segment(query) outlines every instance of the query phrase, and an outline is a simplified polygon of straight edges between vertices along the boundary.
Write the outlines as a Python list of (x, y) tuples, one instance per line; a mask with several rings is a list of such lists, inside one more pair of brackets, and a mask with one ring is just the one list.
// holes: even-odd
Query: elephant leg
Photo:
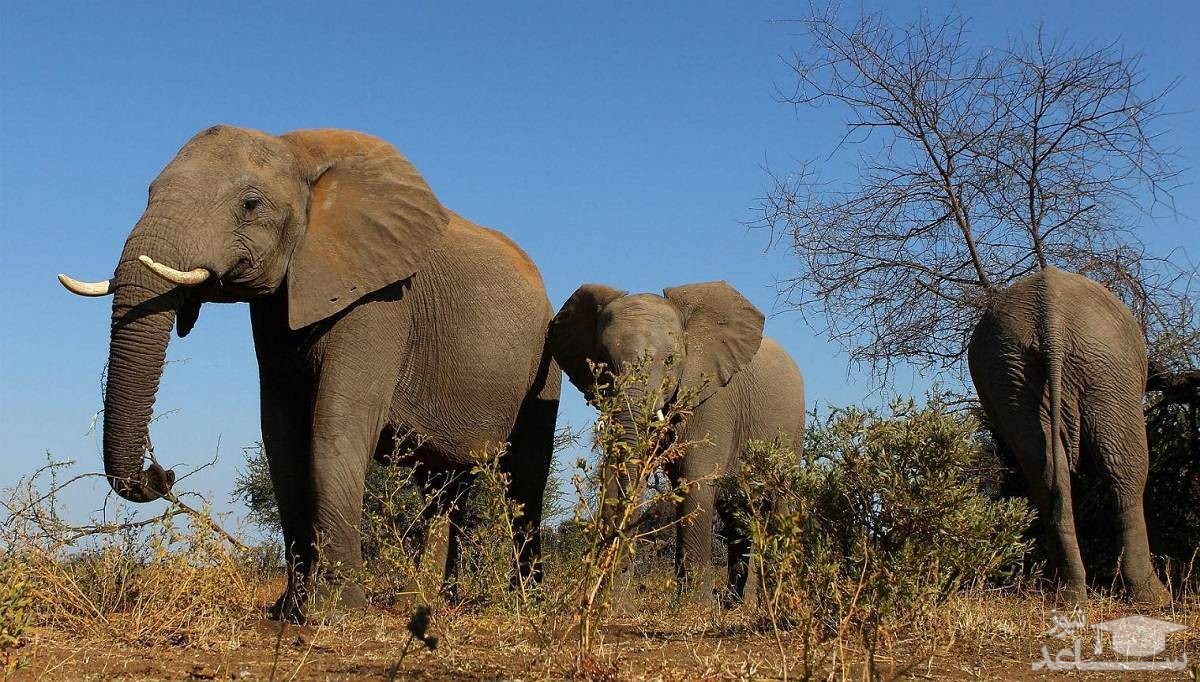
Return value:
[(318, 416), (315, 421), (312, 469), (312, 480), (314, 492), (314, 542), (319, 562), (318, 570), (323, 581), (321, 588), (340, 605), (353, 608), (367, 605), (366, 596), (357, 579), (363, 568), (360, 528), (366, 472), (370, 457), (362, 451), (364, 436), (353, 432), (366, 429), (349, 429), (338, 437), (331, 434), (332, 424), (338, 420)]
[(698, 603), (706, 604), (712, 600), (714, 590), (712, 561), (713, 524), (716, 511), (716, 479), (732, 459), (730, 455), (735, 449), (732, 440), (732, 429), (713, 427), (714, 423), (722, 424), (721, 415), (705, 414), (702, 410), (720, 407), (711, 402), (703, 405), (693, 415), (686, 428), (678, 437), (695, 445), (672, 468), (672, 479), (677, 487), (681, 478), (690, 482), (682, 500), (676, 506), (677, 532), (675, 567), (679, 588), (690, 593)]
[(363, 356), (389, 359), (389, 354), (372, 348), (369, 341), (361, 341), (352, 353), (335, 353), (336, 347), (330, 349), (323, 360), (313, 408), (311, 479), (313, 489), (314, 529), (324, 592), (340, 606), (354, 608), (367, 605), (366, 594), (357, 580), (363, 569), (360, 528), (367, 467), (378, 448), (387, 409), (394, 393), (398, 366), (379, 361), (363, 362)]
[(751, 541), (747, 528), (738, 518), (736, 512), (727, 501), (719, 498), (717, 502), (717, 509), (723, 525), (727, 542), (728, 570), (726, 591), (723, 595), (723, 603), (730, 607), (740, 604), (744, 601), (750, 573), (750, 563)]
[(530, 395), (523, 403), (510, 439), (510, 451), (500, 462), (510, 477), (508, 495), (511, 500), (521, 505), (521, 515), (513, 525), (514, 554), (518, 559), (517, 573), (513, 582), (520, 581), (520, 586), (539, 581), (541, 577), (541, 552), (540, 537), (545, 489), (553, 455), (553, 442), (558, 409), (557, 388), (555, 386), (555, 397), (551, 399), (541, 396)]
[[(1050, 434), (1049, 425), (1043, 425), (1038, 451), (1017, 456), (1023, 463), (1029, 461), (1033, 466), (1025, 471), (1037, 507), (1044, 520), (1044, 526), (1049, 540), (1048, 544), (1067, 599), (1076, 603), (1084, 603), (1087, 597), (1086, 574), (1076, 533), (1073, 509), (1072, 485), (1069, 475), (1056, 474), (1053, 459), (1051, 438), (1062, 438), (1061, 434)], [(1065, 443), (1063, 451), (1070, 451)]]
[(295, 388), (285, 390), (270, 380), (263, 380), (261, 393), (263, 444), (276, 501), (279, 508), (287, 569), (287, 587), (271, 609), (272, 616), (278, 618), (300, 619), (307, 599), (311, 571), (315, 564), (310, 465), (310, 428), (307, 396), (297, 395)]
[(1086, 600), (1086, 575), (1073, 525), (1073, 511), (1070, 506), (1069, 493), (1064, 501), (1061, 490), (1054, 490), (1052, 483), (1044, 473), (1044, 463), (1026, 464), (1027, 456), (1017, 455), (1029, 488), (1028, 492), (1042, 522), (1043, 538), (1051, 560), (1051, 569), (1056, 579), (1061, 583), (1069, 600), (1080, 603)]
[(1073, 514), (1070, 477), (1055, 475), (1051, 437), (1064, 438), (1063, 451), (1069, 453), (1073, 444), (1062, 434), (1052, 434), (1048, 419), (1039, 407), (1042, 397), (1027, 393), (1007, 403), (1003, 414), (995, 410), (994, 403), (981, 389), (980, 398), (998, 433), (1016, 457), (1028, 486), (1029, 493), (1041, 519), (1052, 565), (1064, 587), (1068, 599), (1077, 602), (1086, 601), (1086, 574), (1076, 535)]
[(1122, 537), (1121, 572), (1135, 601), (1160, 605), (1170, 602), (1169, 592), (1158, 578), (1152, 564), (1143, 508), (1143, 500), (1148, 468), (1148, 455), (1143, 414), (1139, 403), (1121, 408), (1106, 409), (1102, 404), (1085, 406), (1084, 446), (1089, 455), (1096, 457), (1103, 474), (1113, 487), (1115, 508)]
[(465, 519), (467, 497), (473, 477), (465, 470), (430, 470), (418, 467), (417, 473), (419, 482), (427, 501), (423, 511), (426, 529), (419, 556), (419, 566), (435, 570), (442, 580), (441, 589), (443, 596), (452, 601), (458, 599), (457, 576), (461, 547), (461, 534)]
[(693, 484), (676, 507), (677, 535), (675, 558), (675, 569), (680, 591), (691, 591), (697, 600), (706, 601), (712, 596), (703, 588), (710, 570), (713, 532), (714, 508), (716, 493), (714, 485), (709, 481), (700, 481)]
[(1083, 603), (1087, 599), (1086, 572), (1077, 538), (1073, 510), (1073, 501), (1069, 476), (1041, 482), (1039, 486), (1049, 498), (1039, 506), (1048, 508), (1051, 532), (1058, 548), (1059, 564), (1067, 598), (1076, 603)]

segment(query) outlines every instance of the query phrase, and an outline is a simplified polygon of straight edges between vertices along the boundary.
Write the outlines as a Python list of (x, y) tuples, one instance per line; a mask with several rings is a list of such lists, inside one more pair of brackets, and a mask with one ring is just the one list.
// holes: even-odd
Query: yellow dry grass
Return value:
[[(595, 652), (581, 655), (568, 606), (557, 601), (551, 581), (541, 597), (515, 610), (505, 601), (467, 606), (435, 603), (432, 631), (439, 639), (438, 649), (430, 651), (410, 640), (407, 609), (373, 610), (303, 627), (267, 620), (264, 611), (282, 585), (281, 578), (250, 566), (232, 552), (200, 540), (174, 542), (175, 553), (148, 553), (136, 568), (119, 549), (63, 560), (21, 558), (35, 588), (35, 619), (16, 652), (23, 662), (14, 679), (499, 679), (680, 680), (707, 679), (863, 679), (866, 653), (851, 633), (833, 639), (801, 626), (774, 633), (751, 606), (730, 610), (675, 601), (666, 570), (620, 585), (613, 609), (601, 619)], [(976, 590), (955, 596), (925, 622), (913, 623), (889, 638), (874, 656), (881, 679), (911, 676), (929, 679), (1041, 679), (1030, 667), (1044, 644), (1056, 645), (1045, 633), (1055, 608), (1053, 596), (1034, 590)], [(1138, 612), (1189, 627), (1171, 639), (1165, 656), (1200, 650), (1200, 597), (1187, 593), (1166, 609), (1149, 613), (1108, 597), (1097, 597), (1083, 610), (1089, 623)]]

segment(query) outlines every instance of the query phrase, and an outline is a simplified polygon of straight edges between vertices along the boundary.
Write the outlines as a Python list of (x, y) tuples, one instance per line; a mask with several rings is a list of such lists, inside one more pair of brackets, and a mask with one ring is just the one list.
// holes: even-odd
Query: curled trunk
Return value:
[(124, 498), (136, 502), (147, 502), (159, 498), (169, 490), (174, 481), (174, 472), (164, 470), (156, 463), (143, 467), (149, 436), (148, 430), (156, 394), (163, 369), (169, 336), (181, 296), (177, 288), (153, 275), (138, 260), (139, 254), (148, 253), (167, 262), (180, 262), (175, 248), (166, 240), (149, 236), (144, 225), (139, 225), (127, 242), (116, 273), (104, 411), (103, 447), (105, 472), (113, 489)]

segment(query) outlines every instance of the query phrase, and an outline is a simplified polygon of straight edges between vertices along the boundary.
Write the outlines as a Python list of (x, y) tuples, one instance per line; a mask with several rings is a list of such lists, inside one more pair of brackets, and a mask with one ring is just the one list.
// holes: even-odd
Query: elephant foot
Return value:
[(441, 600), (447, 604), (453, 606), (463, 605), (466, 600), (459, 588), (457, 582), (444, 582), (439, 588), (437, 593)]
[(716, 588), (717, 582), (711, 572), (705, 571), (695, 571), (677, 577), (677, 600), (682, 603), (702, 609), (712, 607), (715, 603), (722, 602), (725, 590)]
[(317, 588), (316, 592), (310, 599), (299, 590), (286, 590), (268, 611), (272, 619), (285, 620), (298, 624), (305, 624), (315, 619), (321, 621), (338, 621), (353, 612), (368, 608), (370, 604), (364, 589), (356, 583), (346, 583), (334, 584), (326, 583)]
[(1059, 601), (1068, 606), (1085, 606), (1088, 601), (1087, 586), (1082, 584), (1072, 584), (1068, 583), (1062, 585), (1057, 595)]
[(735, 588), (731, 587), (725, 589), (720, 591), (718, 595), (720, 605), (727, 610), (735, 609), (741, 607), (745, 602), (745, 595), (740, 592)]
[(644, 611), (641, 597), (645, 591), (645, 587), (633, 577), (632, 571), (627, 570), (613, 580), (605, 587), (606, 593), (604, 597), (609, 614), (616, 616), (631, 616), (636, 615)]
[(1136, 604), (1157, 607), (1169, 606), (1172, 602), (1172, 596), (1170, 592), (1156, 577), (1133, 586), (1129, 591), (1129, 596), (1132, 602)]
[(327, 586), (325, 590), (318, 590), (318, 606), (329, 606), (341, 610), (361, 610), (369, 607), (370, 603), (365, 590), (362, 586), (356, 583), (345, 583), (343, 584)]
[(271, 619), (286, 621), (297, 624), (303, 624), (305, 620), (304, 598), (296, 590), (287, 589), (268, 609), (268, 614)]

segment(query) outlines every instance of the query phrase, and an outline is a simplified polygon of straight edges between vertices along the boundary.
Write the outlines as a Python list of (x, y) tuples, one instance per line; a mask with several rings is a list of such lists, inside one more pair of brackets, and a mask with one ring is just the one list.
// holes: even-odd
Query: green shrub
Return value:
[(440, 587), (441, 575), (420, 575), (413, 560), (428, 526), (424, 513), (428, 501), (423, 496), (411, 467), (385, 466), (372, 462), (368, 467), (360, 527), (362, 553), (367, 569), (364, 582), (376, 603), (387, 606), (393, 605), (405, 595), (415, 592), (421, 593), (423, 602)]
[(253, 523), (266, 530), (282, 532), (279, 510), (275, 497), (268, 464), (262, 442), (257, 442), (242, 449), (245, 459), (245, 468), (238, 473), (231, 496), (233, 500), (242, 502), (247, 507), (247, 518)]
[(870, 652), (879, 637), (930, 614), (936, 605), (964, 586), (1010, 571), (1024, 552), (1022, 533), (1032, 516), (1022, 501), (995, 501), (980, 491), (976, 466), (980, 459), (977, 423), (970, 415), (948, 411), (941, 398), (934, 394), (923, 407), (910, 400), (894, 402), (886, 413), (856, 408), (836, 409), (823, 420), (813, 419), (806, 435), (806, 450), (802, 459), (775, 443), (754, 442), (745, 449), (741, 469), (721, 479), (722, 494), (741, 499), (741, 522), (748, 525), (753, 542), (752, 567), (761, 586), (760, 606), (776, 627), (806, 623), (830, 634), (851, 627), (861, 633)]
[(1193, 405), (1160, 403), (1147, 411), (1147, 427), (1150, 460), (1145, 501), (1145, 513), (1151, 550), (1167, 567), (1168, 576), (1180, 592), (1200, 590), (1200, 576), (1195, 569), (1200, 559), (1200, 425), (1200, 406)]

